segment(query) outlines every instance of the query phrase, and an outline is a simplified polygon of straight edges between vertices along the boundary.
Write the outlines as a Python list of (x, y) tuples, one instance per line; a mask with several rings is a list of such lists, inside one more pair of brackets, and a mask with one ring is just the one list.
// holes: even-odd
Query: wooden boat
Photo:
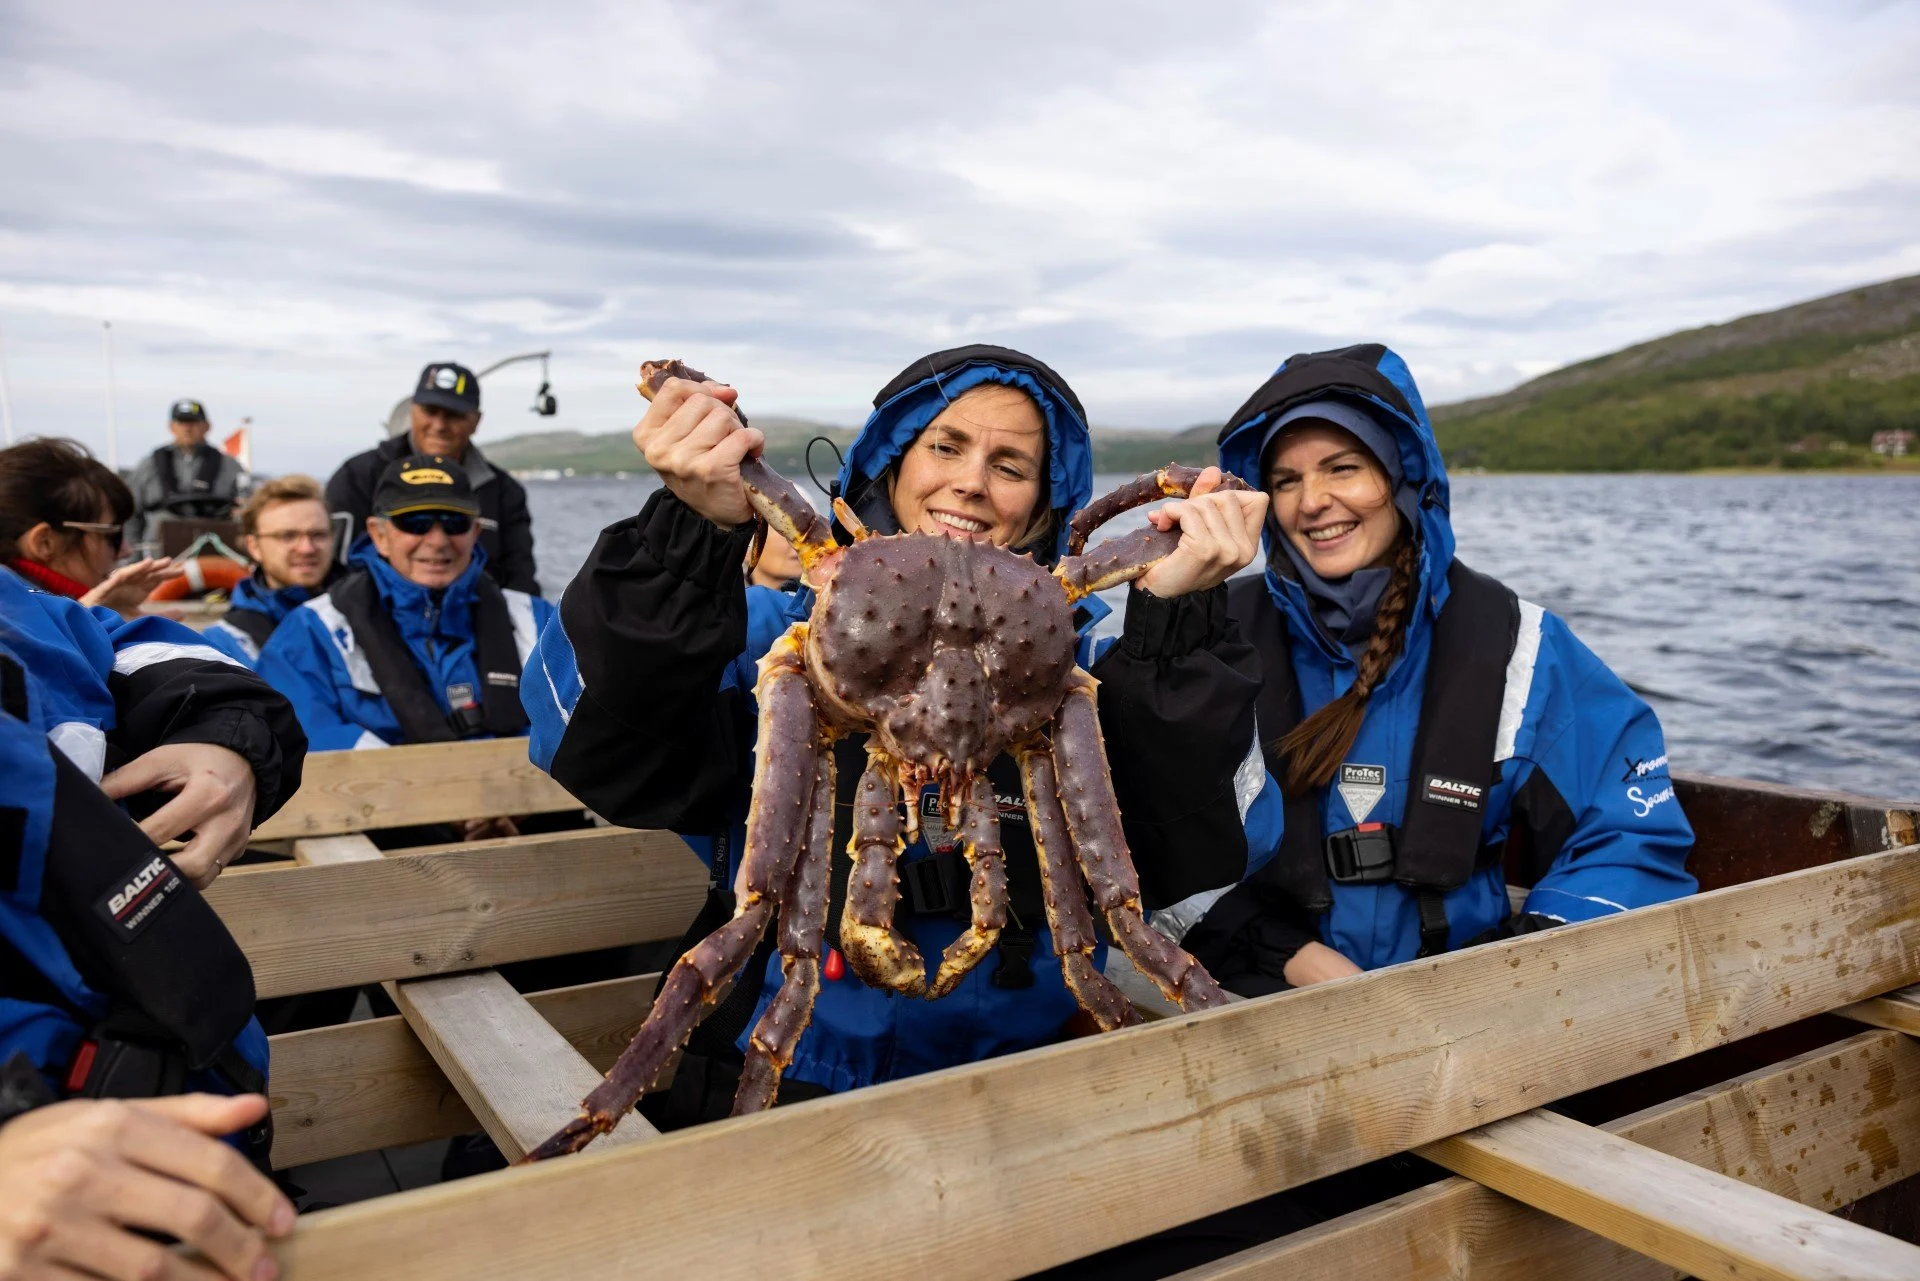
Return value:
[[(660, 1137), (636, 1115), (584, 1155), (310, 1214), (277, 1252), (289, 1278), (918, 1275), (969, 1278), (1017, 1277), (1398, 1152), (1414, 1151), (1457, 1176), (1199, 1269), (1199, 1277), (1358, 1277), (1920, 1276), (1913, 1236), (1920, 1182), (1920, 994), (1899, 991), (1920, 982), (1920, 807), (1705, 776), (1675, 776), (1697, 834), (1698, 897), (1265, 998)], [(610, 828), (381, 854), (359, 833), (371, 827), (556, 810), (578, 804), (527, 760), (520, 740), (313, 756), (301, 794), (255, 836), (295, 855), (282, 866), (233, 869), (208, 894), (249, 955), (262, 997), (384, 981), (403, 1014), (273, 1038), (274, 1164), (287, 1166), (482, 1128), (515, 1157), (565, 1121), (644, 1016), (653, 975), (520, 996), (487, 965), (678, 936), (702, 900), (705, 870), (674, 835)]]

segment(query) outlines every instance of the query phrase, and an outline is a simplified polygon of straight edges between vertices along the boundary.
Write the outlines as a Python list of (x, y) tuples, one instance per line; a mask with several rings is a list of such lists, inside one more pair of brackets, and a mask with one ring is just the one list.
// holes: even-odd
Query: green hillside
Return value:
[(1433, 408), (1436, 431), (1450, 466), (1502, 470), (1595, 471), (1760, 466), (1806, 467), (1871, 466), (1882, 462), (1866, 448), (1875, 431), (1903, 427), (1920, 431), (1920, 275), (1870, 286), (1714, 326), (1686, 331), (1554, 371), (1501, 395)]

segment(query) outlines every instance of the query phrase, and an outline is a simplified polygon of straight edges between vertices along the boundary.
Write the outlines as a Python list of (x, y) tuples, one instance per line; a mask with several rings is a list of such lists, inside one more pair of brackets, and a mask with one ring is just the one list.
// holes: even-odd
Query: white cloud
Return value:
[[(1402, 348), (1435, 401), (1479, 392), (1630, 342), (1920, 267), (1920, 96), (1909, 73), (1920, 39), (1916, 10), (1795, 3), (1417, 3), (1223, 3), (1180, 14), (1135, 0), (880, 7), (845, 0), (444, 7), (339, 0), (323, 12), (285, 0), (175, 6), (35, 0), (10, 7), (0, 73), (0, 305), (18, 418), (29, 428), (100, 438), (99, 320), (114, 320), (129, 420), (184, 393), (258, 420), (267, 464), (322, 468), (364, 437), (423, 360), (553, 346), (563, 426), (610, 431), (633, 417), (632, 368), (641, 357), (675, 351), (752, 389), (755, 405), (851, 420), (896, 367), (938, 345), (992, 338), (1025, 346), (1069, 375), (1100, 422), (1177, 424), (1223, 415), (1283, 357), (1316, 343), (1380, 339)], [(526, 429), (516, 384), (502, 384), (488, 432)]]

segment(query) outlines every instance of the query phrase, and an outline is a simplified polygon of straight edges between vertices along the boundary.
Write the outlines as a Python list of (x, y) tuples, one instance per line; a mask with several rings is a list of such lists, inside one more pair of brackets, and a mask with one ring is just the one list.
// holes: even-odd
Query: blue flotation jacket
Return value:
[[(116, 630), (133, 636), (108, 635), (103, 620), (73, 602), (32, 591), (11, 574), (0, 576), (0, 805), (0, 1061), (29, 1062), (46, 1087), (47, 1096), (137, 1097), (194, 1090), (227, 1093), (265, 1090), (268, 1059), (266, 1037), (252, 1016), (254, 989), (248, 961), (211, 908), (96, 783), (120, 710), (137, 723), (144, 709), (115, 707), (143, 693), (194, 719), (192, 699), (167, 685), (196, 671), (210, 687), (225, 679), (190, 632), (158, 618)], [(218, 720), (249, 717), (243, 699), (264, 689), (250, 675), (220, 713), (204, 717), (210, 742)], [(271, 1130), (265, 1123), (235, 1144), (264, 1161)], [(284, 716), (282, 747), (303, 753), (290, 716)], [(262, 784), (269, 813), (276, 807), (271, 774)], [(113, 691), (99, 665), (122, 676)]]
[[(315, 751), (344, 750), (482, 736), (511, 737), (525, 732), (516, 685), (540, 630), (554, 614), (551, 602), (517, 590), (500, 588), (485, 574), (486, 554), (477, 544), (468, 568), (445, 589), (428, 589), (399, 574), (364, 537), (349, 554), (350, 572), (285, 616), (260, 654), (257, 670), (292, 701)], [(456, 723), (455, 712), (470, 713), (471, 725)]]
[(207, 644), (251, 667), (257, 666), (261, 651), (279, 624), (291, 612), (307, 602), (315, 593), (309, 589), (297, 586), (275, 589), (267, 586), (258, 568), (234, 587), (229, 596), (229, 608), (224, 616), (201, 633)]
[[(731, 633), (746, 535), (727, 535), (663, 490), (636, 519), (611, 527), (566, 595), (558, 624), (545, 629), (522, 689), (532, 727), (532, 757), (597, 812), (620, 824), (673, 827), (710, 868), (715, 894), (688, 936), (694, 942), (729, 916), (750, 793), (756, 664), (778, 638), (813, 608), (812, 590), (745, 589), (744, 633)], [(1017, 774), (995, 779), (1016, 917), (1023, 922), (945, 998), (921, 1002), (866, 987), (849, 971), (823, 985), (787, 1078), (836, 1092), (1028, 1048), (1055, 1040), (1078, 1008), (1059, 971), (1037, 896), (1023, 913), (1018, 878), (1033, 863)], [(1064, 551), (1069, 517), (1092, 495), (1092, 449), (1084, 412), (1063, 379), (1032, 358), (1003, 348), (979, 346), (938, 353), (910, 366), (876, 396), (875, 407), (844, 459), (835, 487), (868, 527), (882, 534), (899, 531), (881, 477), (939, 413), (964, 391), (987, 383), (1018, 387), (1034, 399), (1046, 423), (1053, 537), (1033, 555), (1049, 564)], [(896, 923), (927, 957), (936, 957), (964, 929), (964, 892), (953, 902), (954, 835), (929, 810), (930, 794), (922, 798), (923, 836), (900, 858), (903, 892)], [(768, 955), (760, 981), (738, 984), (757, 1004), (711, 1016), (696, 1038), (720, 1025), (738, 1049), (782, 982), (778, 956)], [(719, 668), (719, 689), (677, 702), (685, 678), (674, 671), (734, 636), (745, 640)], [(1079, 663), (1090, 668), (1097, 657), (1092, 630), (1109, 609), (1092, 597), (1076, 613)], [(864, 737), (842, 740), (838, 782), (846, 804), (864, 761)], [(838, 902), (830, 912), (829, 941), (838, 935)]]
[[(1268, 673), (1258, 732), (1271, 782), (1245, 816), (1250, 862), (1262, 870), (1241, 887), (1180, 906), (1187, 945), (1217, 972), (1239, 970), (1247, 993), (1282, 989), (1279, 968), (1305, 940), (1319, 939), (1367, 970), (1477, 940), (1615, 913), (1691, 893), (1697, 886), (1684, 867), (1693, 836), (1673, 790), (1662, 732), (1654, 712), (1555, 616), (1455, 562), (1448, 478), (1422, 400), (1404, 361), (1378, 345), (1294, 357), (1231, 419), (1221, 434), (1220, 466), (1258, 486), (1268, 427), (1293, 407), (1328, 399), (1358, 408), (1390, 432), (1419, 543), (1417, 578), (1402, 651), (1366, 703), (1361, 728), (1332, 785), (1283, 802), (1276, 743), (1286, 730), (1354, 685), (1358, 652), (1329, 634), (1268, 521), (1266, 572), (1233, 584), (1230, 606)], [(1511, 837), (1521, 848), (1530, 886), (1519, 915), (1511, 910), (1501, 859)], [(1436, 706), (1452, 707), (1443, 727), (1421, 723)]]

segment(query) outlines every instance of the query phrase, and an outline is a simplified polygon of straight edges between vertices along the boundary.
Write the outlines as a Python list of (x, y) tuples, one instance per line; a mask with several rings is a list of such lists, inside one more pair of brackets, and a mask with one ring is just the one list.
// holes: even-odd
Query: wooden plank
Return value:
[[(270, 1089), (275, 1129), (273, 1164), (279, 1168), (469, 1132), (481, 1126), (403, 1018), (394, 1015), (271, 1037)], [(660, 976), (655, 973), (535, 992), (526, 999), (601, 1074), (609, 1068), (645, 1017)]]
[(1843, 1007), (1833, 1012), (1842, 1016), (1873, 1026), (1913, 1035), (1920, 1036), (1920, 985), (1914, 985)]
[[(579, 1113), (580, 1100), (600, 1082), (602, 1075), (497, 971), (489, 971), (385, 985), (405, 1019), (496, 1145), (511, 1161), (519, 1158)], [(658, 1131), (636, 1114), (630, 1114), (606, 1139), (615, 1146), (658, 1136)]]
[(1698, 1277), (1757, 1278), (1767, 1281), (1841, 1281), (1845, 1278), (1906, 1279), (1920, 1277), (1920, 1248), (1806, 1207), (1784, 1197), (1545, 1110), (1537, 1110), (1420, 1147), (1418, 1153), (1452, 1171)]
[(383, 854), (368, 837), (360, 834), (349, 834), (336, 836), (302, 838), (293, 842), (294, 861), (301, 866), (318, 866), (378, 860)]
[(705, 897), (706, 870), (678, 838), (668, 833), (611, 828), (423, 849), (368, 862), (312, 867), (217, 882), (206, 893), (252, 962), (257, 993), (266, 997), (449, 972), (679, 935)]
[(255, 839), (327, 835), (387, 827), (514, 814), (542, 813), (581, 808), (577, 801), (527, 758), (527, 740), (515, 738), (441, 744), (422, 744), (374, 750), (312, 753), (306, 758), (300, 790), (280, 811), (254, 831)]
[[(964, 1279), (1014, 1276), (1059, 1263), (1920, 979), (1920, 849), (1851, 861), (1307, 988), (704, 1127), (624, 1150), (596, 1153), (309, 1216), (277, 1253), (293, 1277), (358, 1279), (401, 1258), (415, 1277), (582, 1277), (710, 1269), (719, 1240), (734, 1271), (834, 1277), (864, 1265)], [(714, 1196), (715, 1177), (753, 1196)]]
[[(1834, 1211), (1920, 1171), (1920, 1045), (1889, 1032), (1868, 1032), (1607, 1124), (1608, 1132), (1820, 1209)], [(1652, 1259), (1457, 1176), (1179, 1274), (1178, 1281), (1331, 1281), (1356, 1276), (1393, 1276), (1415, 1281), (1526, 1281), (1549, 1275), (1559, 1281), (1668, 1281), (1675, 1272)]]

